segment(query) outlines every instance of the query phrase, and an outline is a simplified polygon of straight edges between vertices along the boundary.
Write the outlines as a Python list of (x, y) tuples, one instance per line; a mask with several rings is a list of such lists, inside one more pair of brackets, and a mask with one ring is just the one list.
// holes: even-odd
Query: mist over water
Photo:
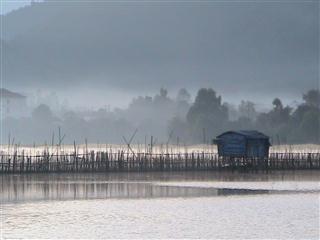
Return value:
[[(312, 89), (302, 95), (299, 101), (287, 106), (280, 98), (276, 98), (270, 103), (272, 107), (266, 110), (262, 110), (258, 103), (242, 100), (237, 105), (225, 101), (224, 97), (211, 88), (200, 88), (194, 97), (187, 89), (182, 88), (174, 94), (170, 93), (166, 88), (162, 88), (154, 95), (137, 96), (131, 99), (129, 104), (124, 107), (114, 108), (111, 104), (116, 104), (114, 100), (108, 101), (104, 100), (120, 94), (113, 93), (97, 100), (93, 108), (83, 106), (71, 107), (68, 102), (59, 99), (58, 94), (47, 94), (40, 92), (31, 100), (33, 107), (27, 101), (27, 97), (11, 92), (20, 98), (8, 101), (1, 122), (3, 127), (2, 138), (2, 143), (13, 147), (27, 145), (42, 145), (55, 146), (59, 144), (71, 144), (75, 142), (79, 144), (89, 143), (116, 144), (127, 144), (127, 140), (131, 139), (130, 144), (143, 145), (162, 145), (175, 144), (180, 146), (199, 144), (212, 144), (212, 140), (219, 134), (225, 131), (232, 130), (255, 129), (261, 131), (270, 136), (272, 144), (282, 145), (287, 144), (318, 144), (320, 133), (319, 121), (320, 117), (320, 94), (318, 90)], [(83, 90), (79, 94), (79, 99), (91, 98), (92, 92)], [(127, 101), (126, 94), (121, 100)], [(3, 90), (4, 94), (8, 94)], [(105, 105), (101, 105), (104, 101)]]

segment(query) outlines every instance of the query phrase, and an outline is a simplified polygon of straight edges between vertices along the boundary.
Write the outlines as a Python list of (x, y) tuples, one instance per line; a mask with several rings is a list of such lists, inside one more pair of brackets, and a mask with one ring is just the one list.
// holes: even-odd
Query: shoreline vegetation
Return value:
[(320, 130), (319, 126), (320, 114), (320, 91), (313, 89), (302, 95), (302, 99), (291, 106), (283, 104), (280, 98), (276, 98), (270, 103), (271, 109), (263, 111), (258, 109), (254, 102), (246, 101), (241, 101), (237, 106), (223, 101), (221, 96), (216, 93), (212, 88), (200, 88), (194, 100), (188, 91), (182, 87), (175, 97), (169, 96), (167, 89), (161, 88), (159, 93), (152, 96), (140, 96), (133, 99), (126, 109), (116, 108), (112, 110), (107, 105), (97, 110), (83, 110), (69, 109), (61, 105), (54, 110), (51, 105), (41, 104), (30, 110), (30, 116), (21, 117), (5, 116), (2, 120), (3, 131), (1, 137), (1, 143), (5, 143), (21, 145), (28, 144), (36, 145), (41, 144), (47, 145), (68, 144), (87, 142), (106, 142), (120, 144), (134, 143), (140, 145), (149, 143), (153, 145), (160, 144), (192, 145), (197, 144), (210, 144), (214, 137), (228, 130), (257, 130), (269, 136), (272, 145), (313, 143), (320, 144)]

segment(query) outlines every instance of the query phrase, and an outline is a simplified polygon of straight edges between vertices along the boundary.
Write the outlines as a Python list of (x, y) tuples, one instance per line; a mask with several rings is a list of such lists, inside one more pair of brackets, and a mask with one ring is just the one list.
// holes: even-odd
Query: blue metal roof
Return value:
[(245, 138), (256, 139), (269, 139), (269, 137), (262, 133), (255, 130), (240, 130), (236, 131), (228, 131), (223, 133), (216, 137), (219, 138), (224, 135), (232, 133), (234, 134), (238, 134), (247, 137)]

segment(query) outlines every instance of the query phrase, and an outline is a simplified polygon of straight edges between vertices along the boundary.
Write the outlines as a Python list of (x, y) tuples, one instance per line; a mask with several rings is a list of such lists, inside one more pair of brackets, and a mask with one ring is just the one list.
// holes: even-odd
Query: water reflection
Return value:
[(123, 183), (119, 182), (101, 183), (88, 183), (82, 182), (78, 183), (70, 182), (71, 183), (65, 182), (40, 183), (40, 182), (31, 183), (15, 182), (1, 189), (1, 193), (0, 197), (2, 203), (41, 200), (59, 200), (82, 199), (120, 198), (158, 198), (181, 197), (193, 197), (214, 196), (223, 195), (246, 194), (258, 194), (267, 193), (270, 191), (264, 190), (231, 189), (218, 189), (208, 188), (186, 187), (164, 186), (153, 185), (152, 183)]
[[(188, 173), (173, 173), (169, 174), (163, 173), (152, 173), (136, 174), (132, 173), (104, 174), (48, 174), (12, 175), (4, 175), (0, 176), (1, 181), (0, 190), (0, 199), (2, 203), (45, 200), (61, 200), (84, 199), (132, 198), (159, 198), (182, 197), (196, 197), (225, 195), (244, 194), (266, 194), (271, 192), (267, 190), (215, 188), (207, 188), (192, 186), (168, 186), (156, 184), (156, 182), (183, 181), (182, 182), (200, 180), (213, 181), (227, 181), (240, 179), (241, 180), (250, 180), (255, 176), (255, 181), (270, 179), (272, 175), (260, 175), (260, 179), (257, 175), (225, 174), (219, 173), (197, 172), (190, 172)], [(308, 176), (308, 179), (316, 179), (319, 174), (299, 174), (298, 172), (294, 174), (287, 174), (284, 176), (277, 174), (273, 175), (272, 179), (305, 179), (300, 176)]]

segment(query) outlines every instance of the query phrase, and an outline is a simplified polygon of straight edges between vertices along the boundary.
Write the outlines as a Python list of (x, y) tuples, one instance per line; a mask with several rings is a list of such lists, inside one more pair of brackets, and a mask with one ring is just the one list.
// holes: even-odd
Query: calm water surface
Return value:
[(252, 174), (201, 172), (127, 174), (123, 173), (113, 174), (84, 174), (16, 175), (0, 176), (1, 224), (1, 237), (6, 238), (130, 238), (238, 238), (319, 239), (320, 217), (320, 173), (316, 171), (304, 171), (267, 174)]

